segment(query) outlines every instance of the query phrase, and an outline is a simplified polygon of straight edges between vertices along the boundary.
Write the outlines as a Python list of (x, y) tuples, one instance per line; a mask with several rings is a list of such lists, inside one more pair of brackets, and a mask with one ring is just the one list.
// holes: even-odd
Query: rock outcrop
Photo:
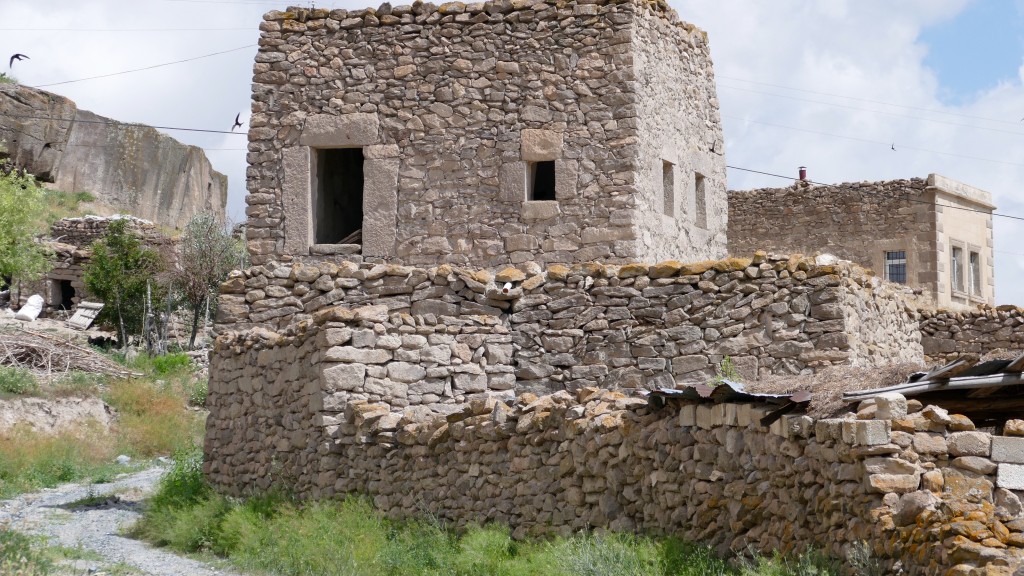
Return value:
[(79, 109), (72, 100), (59, 95), (19, 85), (0, 85), (0, 138), (13, 161), (61, 190), (72, 192), (90, 192), (98, 202), (167, 227), (182, 228), (195, 213), (210, 211), (223, 218), (227, 197), (227, 177), (213, 169), (201, 148), (183, 144), (149, 126), (122, 123)]

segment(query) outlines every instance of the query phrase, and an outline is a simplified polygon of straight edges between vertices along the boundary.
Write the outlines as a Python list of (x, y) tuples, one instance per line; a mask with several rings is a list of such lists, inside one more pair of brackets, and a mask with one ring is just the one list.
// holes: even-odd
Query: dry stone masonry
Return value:
[(981, 308), (969, 311), (958, 311), (926, 309), (920, 311), (921, 341), (927, 361), (932, 364), (943, 364), (964, 355), (983, 356), (987, 354), (998, 353), (1010, 358), (1024, 352), (1024, 310), (1015, 306), (1000, 306), (996, 308)]
[(546, 263), (659, 261), (671, 257), (695, 260), (724, 257), (726, 204), (723, 143), (706, 34), (679, 19), (664, 3), (635, 0), (551, 2), (500, 0), (486, 3), (429, 3), (361, 10), (290, 9), (266, 14), (255, 65), (249, 151), (248, 246), (255, 264), (329, 254), (348, 260), (423, 265), (451, 264), (490, 267), (534, 261)]
[[(760, 422), (771, 408), (754, 404), (672, 404), (656, 410), (645, 400), (591, 387), (540, 396), (527, 392), (511, 399), (478, 394), (447, 415), (412, 406), (398, 411), (391, 405), (350, 398), (335, 403), (294, 368), (299, 362), (272, 357), (278, 336), (252, 333), (249, 341), (256, 345), (244, 395), (212, 390), (210, 426), (206, 441), (208, 477), (225, 493), (243, 494), (282, 483), (306, 497), (323, 498), (356, 492), (370, 495), (378, 509), (399, 519), (429, 512), (456, 524), (496, 522), (511, 524), (516, 537), (598, 528), (674, 535), (711, 544), (722, 554), (749, 550), (795, 552), (814, 546), (842, 559), (868, 556), (890, 573), (933, 575), (1011, 574), (1024, 558), (1024, 522), (1020, 498), (1024, 485), (1024, 437), (978, 432), (968, 418), (892, 394), (868, 402), (867, 417), (815, 420), (803, 415), (786, 415), (765, 428)], [(308, 342), (295, 350), (301, 363), (316, 354)], [(221, 341), (215, 359), (241, 342)], [(1022, 433), (1023, 421), (1008, 424), (1007, 434)], [(256, 403), (279, 404), (261, 413)], [(850, 559), (851, 573), (865, 573)]]

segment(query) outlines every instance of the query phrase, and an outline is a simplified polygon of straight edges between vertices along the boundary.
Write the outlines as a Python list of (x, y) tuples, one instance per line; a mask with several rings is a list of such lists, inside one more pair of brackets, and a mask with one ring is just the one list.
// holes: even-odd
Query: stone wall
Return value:
[(934, 303), (937, 282), (935, 234), (936, 218), (933, 195), (927, 192), (927, 180), (916, 178), (881, 182), (847, 183), (830, 186), (812, 186), (804, 182), (787, 188), (770, 188), (745, 191), (728, 191), (729, 212), (728, 233), (730, 253), (748, 253), (758, 250), (811, 254), (829, 253), (874, 269), (879, 275), (883, 276), (883, 259), (885, 250), (904, 250), (907, 256), (908, 285), (921, 291)]
[[(533, 261), (545, 263), (656, 261), (669, 255), (694, 259), (724, 256), (724, 161), (710, 56), (703, 33), (684, 23), (664, 4), (645, 2), (495, 2), (471, 4), (456, 2), (358, 10), (290, 9), (266, 14), (254, 70), (253, 113), (250, 123), (247, 242), (255, 264), (327, 253), (349, 260), (431, 266), (443, 263), (484, 268)], [(363, 210), (361, 244), (325, 244), (317, 239), (316, 212), (319, 150), (345, 147), (363, 149)], [(663, 183), (647, 174), (666, 153), (677, 160), (680, 189), (698, 167), (707, 175), (708, 223), (705, 231), (679, 235), (691, 225), (682, 220), (666, 224), (649, 218)], [(531, 162), (554, 161), (554, 200), (531, 200), (527, 189)], [(652, 123), (669, 128), (671, 134), (649, 129)], [(668, 84), (689, 86), (685, 91), (667, 89)], [(659, 81), (647, 88), (650, 75)], [(646, 45), (655, 33), (659, 42)], [(672, 107), (660, 100), (671, 96)]]
[[(404, 266), (331, 263), (262, 266), (236, 273), (223, 285), (218, 311), (217, 332), (243, 332), (257, 326), (281, 333), (302, 329), (301, 341), (316, 339), (324, 380), (346, 379), (339, 392), (396, 405), (458, 403), (471, 393), (508, 390), (545, 392), (594, 386), (618, 388), (671, 387), (678, 382), (706, 381), (726, 355), (748, 379), (767, 374), (805, 374), (832, 364), (876, 365), (922, 359), (916, 317), (901, 296), (849, 264), (818, 266), (812, 260), (758, 255), (753, 259), (620, 266), (588, 265), (510, 268), (495, 273), (451, 268), (418, 269)], [(224, 374), (233, 381), (244, 362), (240, 356)]]
[[(602, 528), (678, 536), (712, 545), (720, 554), (754, 551), (796, 552), (813, 546), (841, 559), (867, 555), (889, 574), (1010, 574), (1024, 558), (1024, 519), (1018, 490), (1024, 489), (1024, 438), (978, 433), (969, 419), (892, 394), (868, 403), (863, 418), (815, 420), (803, 415), (786, 415), (766, 428), (760, 422), (770, 407), (754, 404), (669, 404), (657, 410), (645, 400), (590, 387), (541, 397), (525, 392), (512, 401), (479, 394), (446, 415), (413, 406), (403, 410), (355, 399), (334, 404), (329, 389), (319, 389), (299, 369), (317, 357), (297, 336), (253, 333), (220, 338), (213, 354), (204, 471), (220, 491), (240, 496), (278, 484), (310, 499), (367, 493), (381, 512), (399, 518), (429, 513), (458, 526), (496, 522), (510, 524), (516, 537)], [(241, 355), (245, 358), (244, 379), (226, 379), (223, 371)], [(849, 559), (850, 574), (869, 573)], [(1019, 421), (1007, 425), (1008, 433), (1023, 433)]]
[(45, 304), (44, 312), (52, 313), (62, 309), (61, 283), (69, 283), (74, 292), (71, 304), (75, 306), (89, 297), (84, 282), (84, 272), (90, 261), (92, 243), (102, 238), (111, 222), (120, 218), (128, 222), (127, 228), (141, 239), (146, 246), (172, 256), (174, 240), (161, 232), (152, 222), (130, 216), (121, 215), (116, 217), (106, 217), (90, 216), (61, 219), (51, 225), (49, 236), (41, 241), (53, 252), (52, 267), (40, 280), (33, 282), (17, 282), (11, 304), (16, 308), (33, 293), (43, 296)]
[(126, 124), (79, 109), (73, 101), (60, 95), (16, 84), (2, 84), (0, 88), (0, 140), (14, 162), (64, 192), (90, 192), (102, 206), (151, 220), (161, 225), (180, 229), (197, 213), (208, 211), (223, 219), (227, 198), (227, 177), (214, 170), (201, 148), (185, 145), (151, 127), (135, 124)]
[(920, 311), (923, 350), (927, 361), (933, 364), (944, 364), (964, 355), (983, 355), (991, 353), (1002, 353), (1006, 358), (1024, 353), (1024, 309), (1013, 306), (1001, 306), (997, 308), (982, 308), (969, 311), (957, 311), (928, 309)]

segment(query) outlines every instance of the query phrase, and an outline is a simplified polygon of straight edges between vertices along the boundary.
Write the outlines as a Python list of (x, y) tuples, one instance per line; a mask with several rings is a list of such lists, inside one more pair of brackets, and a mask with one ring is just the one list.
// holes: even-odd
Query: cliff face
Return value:
[(183, 144), (149, 126), (122, 123), (77, 108), (74, 102), (62, 96), (19, 85), (0, 85), (0, 137), (13, 161), (61, 190), (72, 192), (90, 192), (99, 203), (167, 227), (182, 228), (194, 214), (208, 210), (223, 219), (227, 197), (227, 177), (212, 168), (202, 149)]

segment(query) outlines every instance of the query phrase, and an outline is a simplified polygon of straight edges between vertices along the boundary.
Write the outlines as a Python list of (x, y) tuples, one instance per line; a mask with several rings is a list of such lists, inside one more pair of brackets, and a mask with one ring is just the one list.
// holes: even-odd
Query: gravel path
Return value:
[[(152, 493), (165, 469), (157, 467), (121, 477), (112, 483), (87, 485), (69, 484), (0, 502), (0, 524), (23, 533), (47, 536), (52, 544), (85, 549), (101, 555), (104, 561), (78, 561), (74, 573), (98, 574), (111, 565), (132, 566), (134, 574), (150, 576), (241, 576), (236, 573), (215, 568), (201, 562), (178, 556), (164, 549), (156, 549), (143, 542), (119, 535), (141, 516), (141, 501)], [(70, 503), (94, 496), (109, 496), (106, 500), (91, 506), (68, 507)]]

